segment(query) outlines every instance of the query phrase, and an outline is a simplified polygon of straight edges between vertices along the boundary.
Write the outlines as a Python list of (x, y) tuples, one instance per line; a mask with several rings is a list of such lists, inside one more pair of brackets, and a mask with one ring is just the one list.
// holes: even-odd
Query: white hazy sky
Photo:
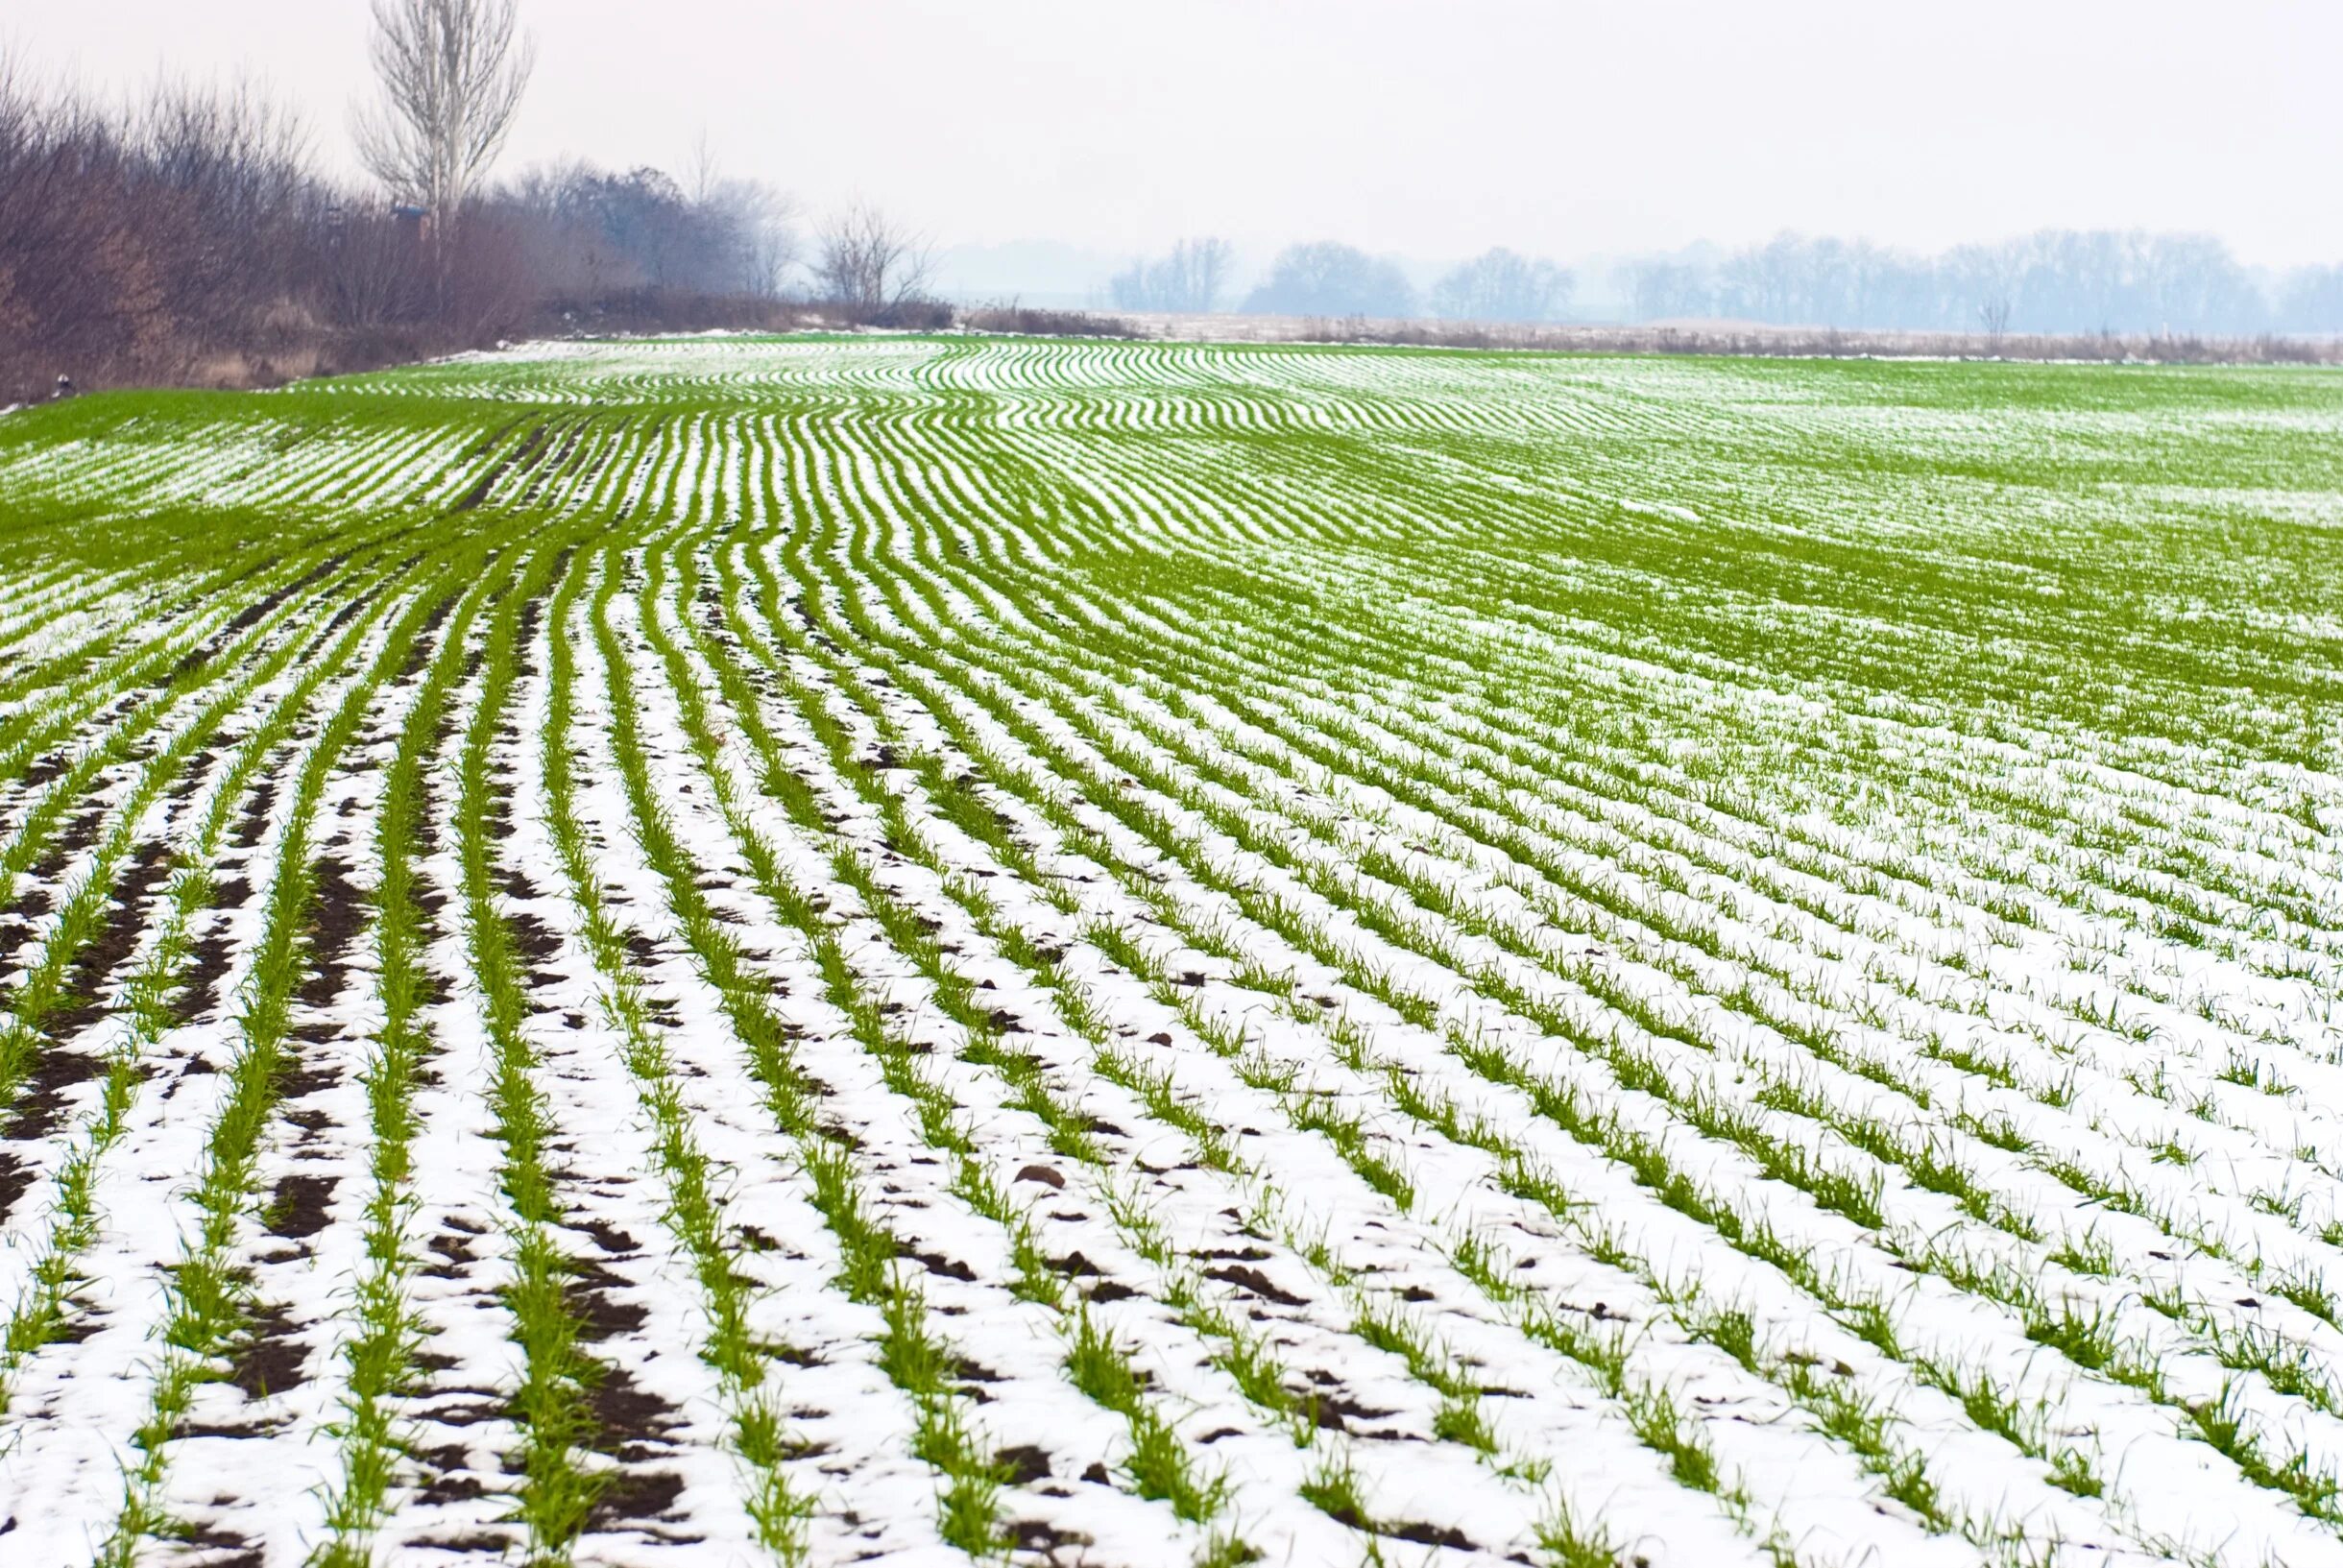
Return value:
[[(2343, 260), (2343, 4), (2335, 0), (522, 0), (541, 51), (537, 76), (504, 167), (572, 152), (609, 164), (680, 166), (703, 125), (732, 172), (772, 179), (814, 212), (862, 193), (952, 244), (1049, 238), (1114, 253), (1152, 249), (1186, 231), (1219, 231), (1252, 249), (1322, 236), (1415, 255), (1462, 254), (1498, 242), (1560, 256), (1750, 241), (1788, 227), (1928, 250), (2053, 225), (2209, 230), (2252, 264)], [(206, 74), (246, 67), (302, 105), (325, 153), (347, 161), (347, 107), (364, 89), (365, 0), (0, 0), (0, 39), (93, 85), (124, 85), (165, 67)]]

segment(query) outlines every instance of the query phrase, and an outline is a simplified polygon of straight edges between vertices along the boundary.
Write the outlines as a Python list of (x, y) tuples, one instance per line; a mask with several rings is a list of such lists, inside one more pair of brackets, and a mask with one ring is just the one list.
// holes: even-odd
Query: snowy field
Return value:
[(836, 1563), (1790, 1565), (2343, 1564), (2343, 380), (2321, 373), (1534, 358), (1298, 348), (739, 339), (545, 347), (272, 394), (92, 397), (0, 422), (0, 1558), (11, 1564)]

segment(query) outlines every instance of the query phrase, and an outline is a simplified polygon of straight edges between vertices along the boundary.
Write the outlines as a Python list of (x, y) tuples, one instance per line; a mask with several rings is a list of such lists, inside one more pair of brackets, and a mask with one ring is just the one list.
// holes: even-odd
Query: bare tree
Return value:
[(1287, 247), (1275, 259), (1269, 278), (1250, 292), (1241, 307), (1244, 312), (1339, 318), (1404, 318), (1415, 313), (1415, 292), (1396, 264), (1338, 242), (1324, 241)]
[(380, 104), (356, 121), (358, 151), (368, 169), (401, 198), (425, 207), (442, 232), (460, 220), (465, 201), (498, 154), (509, 132), (534, 63), (534, 43), (517, 33), (516, 0), (373, 0), (374, 34), (369, 51), (381, 94)]
[(1225, 239), (1205, 236), (1179, 240), (1167, 256), (1137, 262), (1109, 281), (1110, 294), (1119, 308), (1184, 313), (1209, 313), (1217, 308), (1233, 266), (1233, 249)]
[(2318, 333), (2343, 333), (2343, 265), (2301, 267), (2286, 277), (2281, 301), (2282, 326), (2290, 330)]
[(787, 272), (798, 258), (796, 236), (788, 226), (794, 209), (790, 199), (761, 181), (727, 177), (704, 126), (693, 139), (681, 187), (705, 235), (706, 259), (713, 272), (707, 281), (722, 292), (736, 291), (766, 301), (779, 300)]
[(1655, 257), (1627, 263), (1618, 274), (1626, 288), (1635, 320), (1647, 322), (1674, 317), (1693, 317), (1706, 314), (1709, 307), (1708, 284), (1697, 268)]
[(1235, 249), (1225, 238), (1207, 236), (1176, 244), (1173, 255), (1186, 281), (1189, 308), (1205, 313), (1219, 309), (1234, 270)]
[(821, 233), (813, 272), (830, 298), (861, 313), (881, 317), (920, 297), (933, 268), (930, 244), (871, 205), (858, 203), (833, 218)]
[(253, 348), (270, 312), (301, 289), (314, 254), (307, 225), (322, 206), (322, 191), (306, 165), (299, 122), (250, 86), (205, 87), (160, 80), (140, 101), (120, 109), (104, 108), (67, 85), (36, 84), (0, 50), (0, 397), (21, 396), (28, 375), (41, 382), (61, 370), (87, 383), (184, 375), (209, 352)]
[(161, 80), (133, 110), (125, 127), (126, 148), (138, 166), (141, 220), (163, 265), (164, 283), (181, 334), (209, 342), (246, 337), (252, 317), (293, 288), (292, 263), (304, 253), (307, 228), (323, 200), (309, 166), (307, 134), (298, 117), (247, 81), (209, 85)]
[(747, 295), (768, 301), (780, 300), (788, 274), (799, 258), (798, 240), (790, 223), (794, 207), (789, 198), (760, 181), (735, 180), (720, 182), (710, 199), (710, 208), (722, 214), (735, 240), (739, 286)]
[(1976, 307), (1977, 317), (1991, 346), (1996, 350), (2008, 326), (2012, 312), (2012, 302), (2006, 294), (1997, 294), (1980, 302)]
[(423, 295), (411, 238), (388, 213), (363, 212), (353, 215), (343, 213), (336, 221), (318, 271), (320, 301), (330, 320), (343, 327), (376, 328), (410, 318), (422, 307)]
[(47, 378), (28, 368), (34, 354), (54, 356), (50, 373), (69, 368), (85, 379), (99, 367), (147, 362), (172, 336), (163, 268), (147, 244), (147, 229), (134, 221), (135, 164), (121, 128), (77, 91), (35, 83), (12, 57), (0, 52), (0, 397), (16, 398)]
[(1448, 272), (1434, 291), (1434, 305), (1439, 314), (1450, 319), (1495, 322), (1534, 323), (1549, 320), (1567, 303), (1576, 282), (1572, 272), (1550, 261), (1524, 257), (1499, 247)]
[(704, 125), (696, 134), (687, 161), (683, 185), (688, 199), (695, 205), (704, 206), (711, 203), (723, 180), (720, 162)]
[(1233, 263), (1233, 247), (1225, 240), (1212, 235), (1179, 240), (1166, 259), (1153, 270), (1155, 286), (1162, 301), (1155, 308), (1187, 313), (1209, 313), (1216, 309), (1225, 290)]

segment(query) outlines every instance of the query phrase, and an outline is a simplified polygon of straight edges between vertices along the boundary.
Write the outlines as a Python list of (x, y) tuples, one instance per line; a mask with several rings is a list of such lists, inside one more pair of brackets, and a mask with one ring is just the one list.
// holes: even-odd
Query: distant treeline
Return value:
[(1942, 358), (2212, 365), (2343, 365), (2343, 336), (2263, 333), (2234, 335), (2178, 332), (2025, 334), (1877, 328), (1846, 328), (1727, 322), (1676, 325), (1523, 324), (1479, 321), (1263, 316), (1237, 328), (1225, 318), (1183, 329), (1175, 324), (1167, 336), (1239, 337), (1260, 342), (1367, 345), (1572, 353), (1817, 358)]
[(254, 89), (161, 84), (129, 106), (104, 105), (72, 90), (37, 90), (0, 60), (0, 402), (38, 394), (64, 374), (83, 386), (136, 380), (241, 382), (409, 357), (582, 317), (650, 326), (754, 324), (760, 303), (778, 301), (795, 251), (784, 205), (764, 187), (699, 172), (688, 185), (653, 167), (615, 173), (581, 164), (535, 172), (468, 199), (458, 223), (325, 178), (297, 119)]
[(1635, 320), (1715, 317), (1791, 325), (1926, 331), (2050, 334), (2248, 335), (2273, 331), (2316, 334), (2343, 331), (2343, 265), (2305, 268), (2284, 275), (2266, 287), (2211, 236), (2131, 231), (2047, 229), (1999, 244), (1960, 246), (1934, 256), (1917, 255), (1870, 244), (1786, 234), (1707, 264), (1645, 259), (1620, 270)]
[[(1963, 246), (1930, 257), (1854, 241), (1786, 234), (1713, 260), (1644, 259), (1619, 268), (1615, 278), (1635, 322), (1714, 318), (1826, 328), (1976, 334), (2217, 336), (2343, 332), (2343, 265), (2300, 269), (2266, 285), (2208, 235), (2051, 229), (1999, 244)], [(1229, 292), (1230, 256), (1224, 241), (1194, 238), (1163, 257), (1135, 263), (1109, 286), (1120, 309), (1194, 313), (1224, 309), (1300, 317), (1551, 324), (1612, 313), (1574, 310), (1577, 279), (1568, 268), (1499, 248), (1452, 269), (1428, 291), (1417, 291), (1396, 263), (1334, 241), (1292, 246), (1276, 256), (1266, 280), (1240, 297)]]
[[(1451, 270), (1423, 301), (1396, 264), (1335, 241), (1291, 246), (1278, 255), (1268, 277), (1243, 297), (1240, 311), (1276, 315), (1402, 319), (1430, 312), (1447, 319), (1534, 323), (1561, 319), (1573, 294), (1574, 277), (1567, 269), (1500, 248)], [(1117, 309), (1182, 314), (1211, 313), (1225, 308), (1234, 250), (1224, 239), (1200, 237), (1180, 241), (1168, 255), (1137, 262), (1110, 281), (1110, 295)]]
[[(704, 147), (680, 176), (648, 165), (616, 172), (580, 162), (451, 183), (396, 172), (401, 157), (439, 171), (446, 159), (430, 146), (360, 142), (381, 183), (357, 188), (324, 175), (299, 119), (254, 88), (160, 83), (127, 105), (37, 84), (0, 54), (0, 404), (41, 396), (66, 377), (79, 386), (148, 382), (243, 385), (399, 361), (532, 333), (857, 325), (1128, 334), (1123, 322), (1003, 305), (967, 314), (933, 299), (927, 241), (868, 205), (830, 217), (802, 250), (786, 201), (760, 182), (722, 178)], [(1856, 242), (1785, 236), (1703, 265), (1679, 259), (1636, 261), (1620, 274), (1635, 322), (1718, 317), (1842, 331), (2170, 338), (2343, 333), (2343, 267), (2305, 269), (2265, 286), (2216, 241), (2197, 236), (2051, 230), (1925, 258)], [(1567, 267), (1499, 248), (1454, 268), (1421, 294), (1394, 262), (1333, 241), (1288, 247), (1256, 288), (1232, 301), (1233, 247), (1196, 237), (1116, 277), (1110, 291), (1119, 310), (1199, 314), (1229, 308), (1293, 318), (1533, 325), (1571, 322), (1577, 280)], [(393, 104), (401, 103), (398, 28), (468, 27), (511, 38), (510, 0), (377, 0), (376, 64)], [(524, 49), (506, 79), (498, 112), (508, 115), (527, 74)], [(467, 155), (483, 177), (495, 137)]]

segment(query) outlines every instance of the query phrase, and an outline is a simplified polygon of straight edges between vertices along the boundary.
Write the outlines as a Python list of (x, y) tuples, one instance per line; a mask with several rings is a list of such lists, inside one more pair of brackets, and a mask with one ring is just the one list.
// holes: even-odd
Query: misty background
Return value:
[(910, 329), (1691, 352), (1854, 352), (2343, 363), (2343, 127), (2326, 80), (2343, 43), (2343, 6), (2241, 0), (2211, 14), (2175, 4), (1981, 0), (1956, 7), (1663, 0), (1631, 8), (1502, 0), (1143, 0), (745, 4), (728, 0), (214, 0), (196, 12), (165, 0), (0, 12), (0, 403), (113, 384), (272, 385), (532, 337), (708, 330)]
[[(1981, 291), (2009, 296), (2011, 330), (2338, 328), (2312, 269), (2343, 262), (2343, 116), (2333, 112), (2332, 62), (2343, 56), (2343, 8), (2310, 3), (1977, 3), (1957, 5), (1655, 3), (1630, 7), (1487, 0), (1148, 0), (728, 4), (721, 0), (564, 0), (523, 7), (539, 66), (499, 173), (581, 159), (613, 170), (684, 167), (703, 132), (728, 172), (789, 194), (802, 217), (876, 199), (936, 242), (932, 287), (950, 297), (1111, 307), (1115, 276), (1190, 235), (1224, 236), (1234, 251), (1225, 306), (1244, 305), (1290, 244), (1336, 241), (1390, 265), (1409, 289), (1318, 300), (1324, 313), (1430, 314), (1442, 277), (1495, 246), (1568, 269), (1572, 286), (1543, 312), (1554, 320), (1721, 317), (1852, 326), (1973, 326)], [(157, 73), (250, 73), (302, 112), (326, 160), (354, 175), (342, 133), (366, 85), (362, 0), (214, 0), (196, 14), (165, 0), (111, 0), (104, 6), (10, 8), (0, 38), (93, 84), (130, 84)]]

